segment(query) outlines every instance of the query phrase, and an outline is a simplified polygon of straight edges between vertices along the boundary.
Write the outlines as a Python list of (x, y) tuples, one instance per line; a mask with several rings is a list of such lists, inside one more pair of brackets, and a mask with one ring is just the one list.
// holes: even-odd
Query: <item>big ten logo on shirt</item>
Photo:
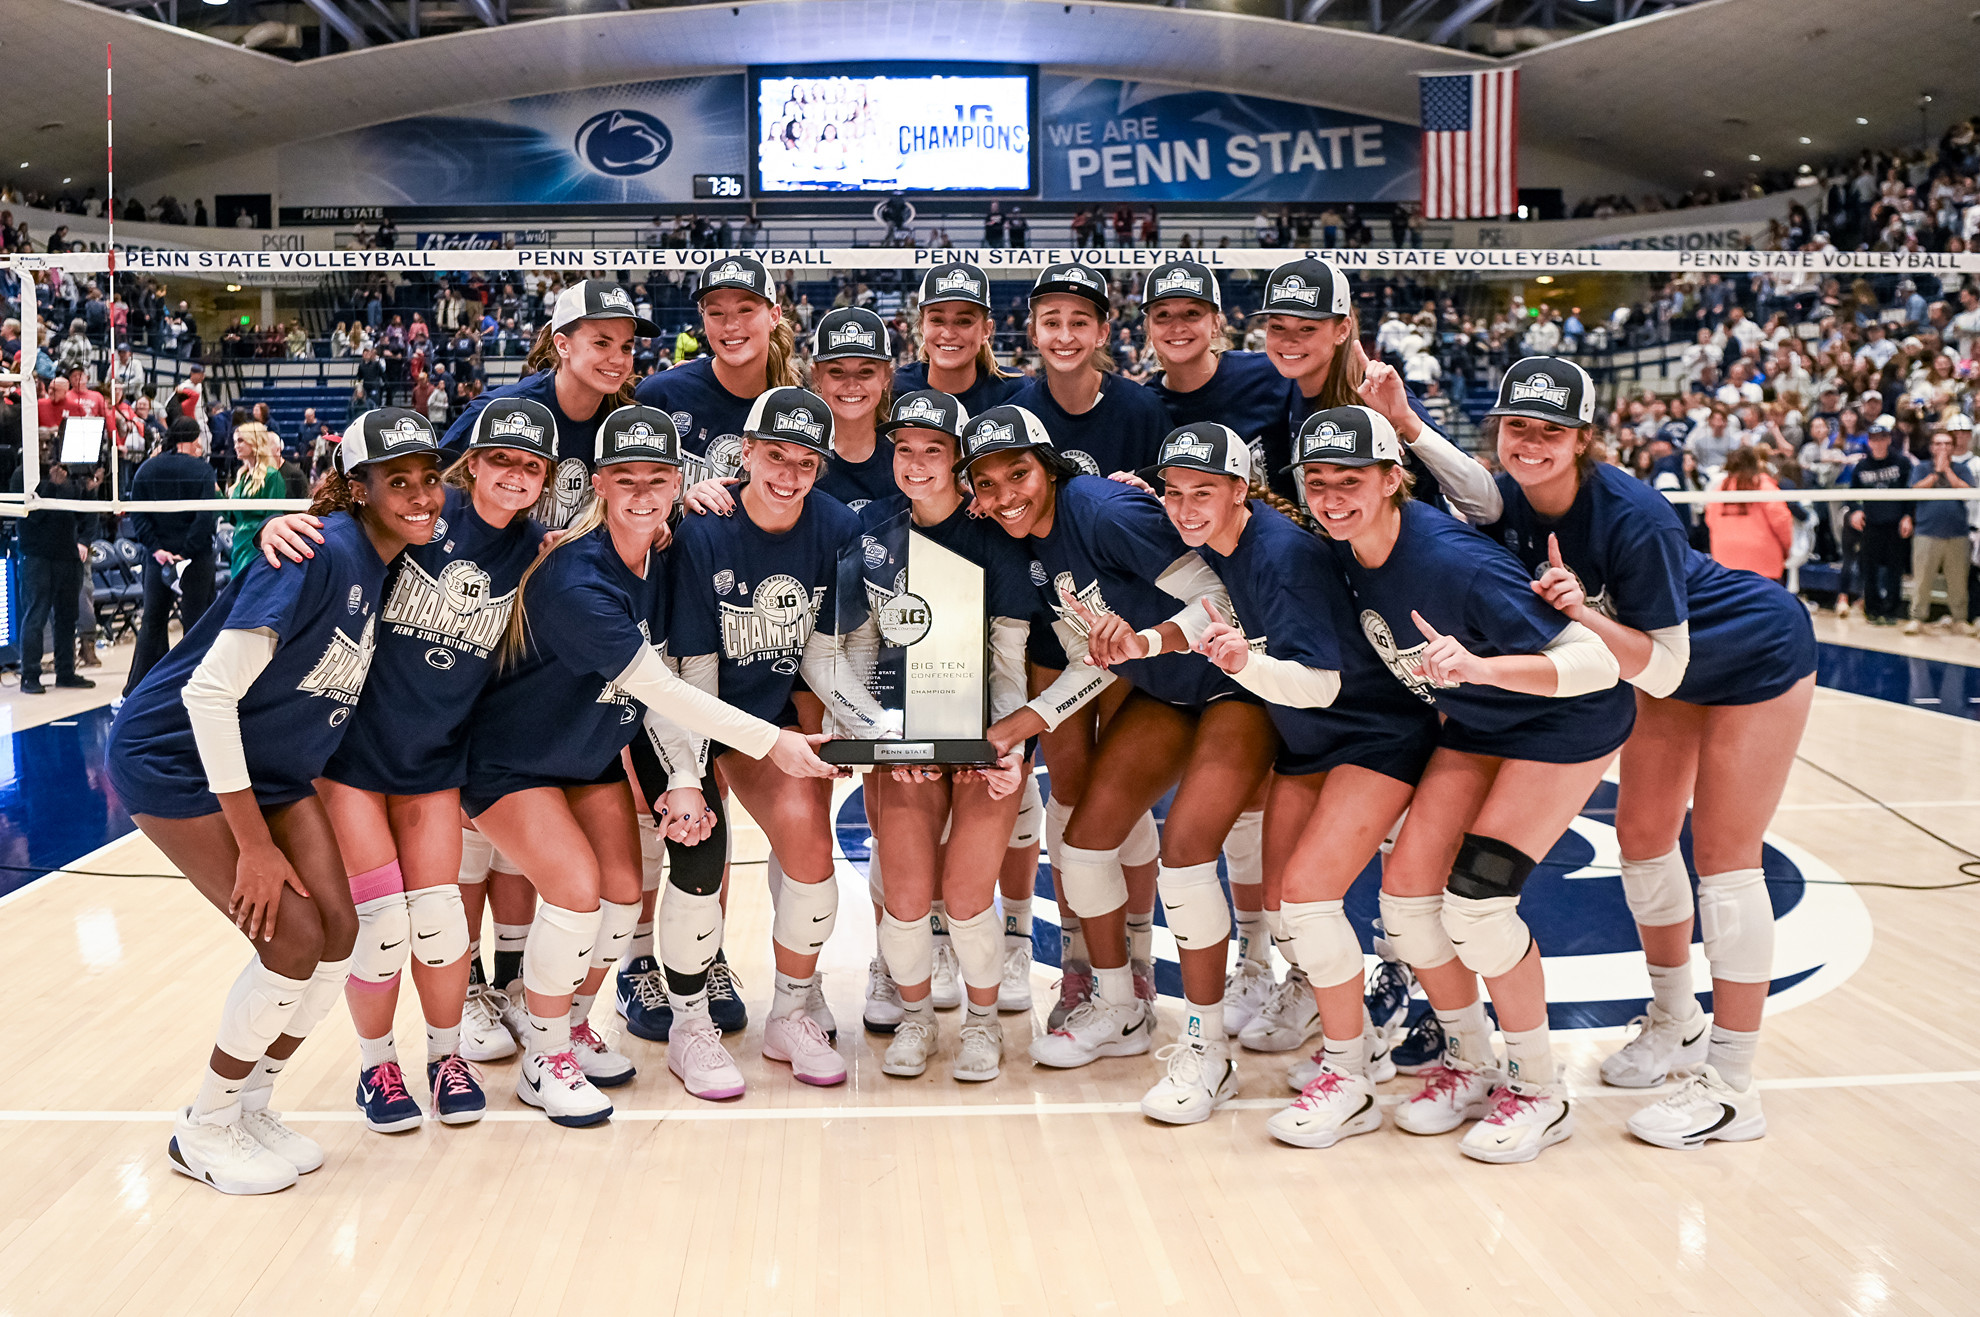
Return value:
[(1379, 612), (1366, 608), (1360, 615), (1360, 623), (1367, 639), (1397, 680), (1427, 704), (1435, 705), (1434, 683), (1416, 671), (1428, 646), (1427, 640), (1406, 649), (1400, 648), (1388, 623)]
[[(683, 490), (700, 481), (711, 479), (732, 479), (740, 476), (742, 471), (743, 439), (740, 435), (724, 434), (709, 439), (703, 453), (699, 455), (684, 450), (682, 456), (686, 467)], [(675, 418), (678, 426), (685, 413), (676, 413)], [(684, 437), (688, 432), (685, 427), (679, 427)]]
[(435, 579), (416, 562), (407, 558), (383, 610), (383, 618), (393, 633), (427, 642), (426, 662), (438, 670), (454, 668), (457, 650), (479, 659), (486, 659), (506, 630), (514, 601), (514, 590), (498, 598), (491, 596), (491, 579), (477, 564), (463, 559), (448, 563)]
[(567, 457), (559, 462), (553, 475), (546, 485), (533, 514), (536, 520), (549, 529), (560, 529), (570, 525), (593, 499), (589, 467), (581, 458)]
[(747, 582), (735, 581), (735, 594), (750, 601), (741, 605), (719, 600), (724, 656), (737, 664), (772, 660), (778, 672), (794, 672), (813, 627), (815, 614), (823, 603), (827, 588), (821, 585), (810, 591), (794, 577), (777, 573), (759, 582), (753, 592)]
[(1113, 612), (1103, 597), (1098, 579), (1084, 588), (1078, 588), (1071, 572), (1060, 572), (1054, 579), (1052, 604), (1059, 619), (1067, 624), (1076, 636), (1083, 638), (1088, 634), (1088, 626), (1085, 620), (1069, 601), (1076, 601), (1087, 613), (1100, 614)]
[(366, 618), (360, 638), (355, 641), (341, 631), (333, 633), (324, 651), (297, 687), (297, 691), (316, 697), (326, 697), (338, 706), (328, 716), (329, 726), (336, 727), (343, 723), (360, 696), (374, 650), (376, 614)]
[[(620, 726), (629, 725), (638, 717), (639, 705), (638, 701), (614, 682), (606, 682), (595, 702), (601, 704), (614, 704), (618, 706)], [(642, 618), (637, 623), (642, 638), (650, 645), (651, 639), (647, 620)]]

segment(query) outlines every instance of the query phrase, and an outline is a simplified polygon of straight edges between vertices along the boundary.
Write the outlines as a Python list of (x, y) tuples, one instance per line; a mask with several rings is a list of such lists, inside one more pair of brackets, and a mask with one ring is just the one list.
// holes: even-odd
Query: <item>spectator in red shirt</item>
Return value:
[(80, 367), (69, 372), (67, 397), (64, 404), (64, 415), (107, 417), (109, 412), (108, 401), (103, 394), (91, 388), (86, 371)]
[(65, 404), (69, 387), (67, 379), (57, 377), (49, 385), (46, 391), (39, 394), (37, 401), (37, 425), (44, 439), (51, 437), (54, 431), (59, 430), (64, 416), (68, 414)]

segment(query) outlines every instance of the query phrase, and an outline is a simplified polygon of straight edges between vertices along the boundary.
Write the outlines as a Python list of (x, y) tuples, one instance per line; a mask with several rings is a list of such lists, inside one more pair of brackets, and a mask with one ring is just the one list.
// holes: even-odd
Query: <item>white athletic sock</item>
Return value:
[(1003, 898), (1002, 905), (1003, 911), (1004, 931), (1007, 938), (1017, 938), (1029, 942), (1032, 936), (1032, 896), (1021, 898)]
[(1096, 994), (1102, 1001), (1118, 1005), (1130, 1004), (1136, 1001), (1131, 970), (1127, 965), (1111, 969), (1095, 967)]
[(586, 1022), (596, 997), (596, 993), (578, 993), (573, 995), (573, 1000), (569, 1018), (573, 1028), (580, 1026)]
[(1245, 910), (1240, 908), (1235, 911), (1240, 958), (1269, 969), (1271, 941), (1264, 910)]
[(1188, 1001), (1183, 1038), (1204, 1043), (1207, 1047), (1226, 1040), (1223, 1006), (1221, 999), (1217, 1003), (1206, 1005)]
[(203, 1074), (199, 1090), (192, 1104), (192, 1115), (196, 1120), (233, 1109), (240, 1103), (245, 1079), (228, 1079), (220, 1075), (209, 1065)]
[(278, 1060), (264, 1055), (242, 1083), (240, 1096), (244, 1109), (266, 1109), (271, 1097), (274, 1080), (286, 1066), (286, 1059)]
[(802, 1013), (809, 993), (815, 980), (815, 974), (799, 977), (787, 975), (780, 971), (775, 974), (775, 987), (773, 1003), (769, 1018), (774, 1019)]
[(1366, 1047), (1361, 1035), (1349, 1040), (1339, 1040), (1323, 1036), (1323, 1062), (1338, 1073), (1358, 1076), (1366, 1073)]
[(1701, 1011), (1694, 992), (1691, 966), (1688, 959), (1683, 965), (1669, 967), (1652, 964), (1647, 966), (1653, 991), (1652, 1004), (1662, 1015), (1677, 1021), (1687, 1020)]
[(905, 1017), (912, 1016), (932, 1023), (932, 996), (925, 996), (917, 1001), (910, 1001), (904, 998), (900, 1001)]
[(524, 1054), (551, 1056), (571, 1051), (570, 1020), (568, 1014), (546, 1018), (530, 1010), (527, 1014), (527, 1035)]
[(1146, 912), (1126, 912), (1126, 925), (1130, 961), (1152, 962), (1153, 924), (1153, 909)]
[(1555, 1076), (1555, 1065), (1551, 1047), (1549, 1026), (1543, 1024), (1536, 1029), (1525, 1031), (1502, 1030), (1506, 1046), (1508, 1074), (1512, 1080), (1530, 1085), (1552, 1084)]
[(444, 1059), (452, 1055), (459, 1049), (460, 1025), (442, 1028), (428, 1024), (425, 1029), (426, 1035), (427, 1059), (430, 1062)]
[(655, 920), (646, 920), (636, 924), (627, 954), (628, 960), (655, 956)]
[(1750, 1089), (1759, 1035), (1758, 1031), (1746, 1032), (1734, 1031), (1714, 1024), (1708, 1049), (1708, 1062), (1729, 1085), (1741, 1090)]
[(398, 1061), (393, 1033), (389, 1032), (381, 1038), (371, 1039), (359, 1035), (360, 1061), (361, 1070), (368, 1070), (385, 1063)]
[(972, 1000), (965, 1000), (968, 1023), (977, 1024), (989, 1023), (995, 1020), (998, 1008), (994, 1005), (980, 1005)]
[(1088, 964), (1090, 959), (1084, 936), (1082, 923), (1076, 915), (1064, 910), (1061, 919), (1063, 958), (1066, 963)]
[(669, 991), (668, 1000), (675, 1022), (709, 1019), (710, 1013), (709, 996), (704, 982), (703, 987), (690, 995), (682, 996)]
[(947, 937), (949, 933), (945, 902), (939, 899), (931, 900), (930, 909), (930, 924), (933, 935), (937, 937)]
[(1447, 1055), (1471, 1065), (1489, 1068), (1494, 1062), (1490, 1023), (1481, 999), (1455, 1012), (1434, 1011), (1445, 1032), (1447, 1041)]

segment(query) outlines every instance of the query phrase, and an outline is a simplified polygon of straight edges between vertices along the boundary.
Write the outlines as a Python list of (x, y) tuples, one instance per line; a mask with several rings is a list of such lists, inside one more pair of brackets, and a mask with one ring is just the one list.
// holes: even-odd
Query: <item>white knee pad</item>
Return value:
[(1135, 867), (1156, 862), (1160, 855), (1161, 840), (1158, 826), (1150, 810), (1143, 814), (1119, 848), (1119, 863), (1125, 867)]
[(581, 913), (544, 902), (539, 903), (526, 943), (523, 966), (523, 979), (526, 990), (548, 997), (559, 997), (571, 994), (581, 986), (589, 970), (591, 957), (596, 947), (603, 914), (602, 908)]
[(1514, 968), (1525, 956), (1533, 941), (1529, 930), (1518, 914), (1518, 896), (1467, 898), (1447, 892), (1443, 896), (1442, 924), (1463, 965), (1487, 979), (1499, 977)]
[(1128, 899), (1128, 889), (1117, 850), (1090, 850), (1062, 844), (1053, 853), (1055, 882), (1068, 907), (1082, 919), (1100, 916), (1125, 907)]
[(1282, 918), (1299, 952), (1299, 964), (1311, 983), (1318, 987), (1329, 988), (1360, 978), (1364, 969), (1363, 955), (1351, 923), (1344, 912), (1344, 902), (1337, 900), (1314, 902), (1286, 902), (1281, 907)]
[(462, 827), (462, 855), (457, 882), (463, 885), (483, 884), (491, 867), (494, 847), (487, 837), (475, 829)]
[(642, 820), (639, 828), (641, 856), (642, 893), (651, 893), (659, 890), (662, 885), (666, 851), (664, 839), (658, 830), (647, 821)]
[(1621, 878), (1627, 904), (1635, 923), (1640, 927), (1659, 928), (1684, 922), (1693, 914), (1693, 898), (1688, 874), (1680, 852), (1675, 849), (1656, 859), (1632, 861), (1626, 858), (1621, 861)]
[(520, 866), (511, 860), (497, 847), (490, 843), (488, 871), (522, 876), (523, 872)]
[(1397, 819), (1378, 848), (1380, 854), (1386, 856), (1391, 853), (1405, 821), (1407, 817), (1407, 809)]
[(1063, 834), (1072, 814), (1072, 806), (1053, 796), (1046, 799), (1044, 810), (1044, 829), (1043, 833), (1048, 860), (1056, 867), (1063, 844)]
[(1044, 819), (1044, 805), (1035, 776), (1028, 774), (1025, 779), (1021, 804), (1007, 845), (1008, 849), (1023, 849), (1039, 842)]
[(402, 890), (359, 903), (355, 908), (360, 925), (353, 952), (351, 978), (364, 983), (382, 985), (392, 980), (406, 963), (411, 932), (407, 896)]
[(469, 934), (462, 895), (456, 885), (443, 885), (410, 891), (406, 897), (412, 941), (412, 954), (418, 963), (430, 967), (450, 966), (468, 952)]
[(1258, 810), (1241, 813), (1226, 838), (1222, 848), (1229, 880), (1232, 885), (1263, 885), (1262, 844), (1264, 811)]
[(949, 932), (963, 982), (967, 987), (981, 990), (998, 988), (1001, 984), (1003, 961), (1003, 935), (1001, 923), (993, 904), (967, 919), (959, 919), (951, 915), (948, 920)]
[(933, 936), (928, 919), (924, 917), (903, 921), (883, 909), (881, 921), (876, 931), (878, 949), (896, 983), (912, 986), (928, 982), (932, 976)]
[(1443, 921), (1444, 898), (1441, 894), (1415, 897), (1400, 896), (1384, 891), (1378, 896), (1385, 936), (1397, 956), (1413, 969), (1433, 969), (1449, 962), (1457, 954)]
[(591, 968), (610, 968), (619, 962), (632, 938), (639, 921), (641, 902), (621, 904), (602, 900), (599, 933), (589, 962)]
[(835, 877), (829, 876), (820, 883), (802, 883), (785, 876), (773, 923), (773, 940), (779, 945), (799, 955), (815, 955), (829, 938), (835, 925), (839, 901), (838, 885)]
[(684, 975), (697, 975), (706, 972), (722, 946), (724, 919), (719, 892), (699, 895), (670, 884), (662, 894), (657, 923), (658, 942), (662, 962), (668, 969)]
[(347, 957), (339, 962), (320, 962), (310, 979), (300, 1002), (282, 1032), (288, 1036), (304, 1040), (325, 1020), (343, 998), (345, 986), (350, 974), (351, 958)]
[(1753, 868), (1699, 876), (1697, 903), (1701, 935), (1712, 978), (1738, 983), (1763, 983), (1771, 981), (1774, 953), (1775, 923), (1762, 869)]
[(945, 819), (943, 828), (938, 840), (938, 844), (946, 844), (950, 839), (954, 820), (953, 809)]
[(876, 838), (870, 846), (867, 873), (869, 894), (874, 904), (884, 907), (884, 880), (882, 874)]
[(780, 862), (773, 850), (766, 856), (766, 881), (774, 911), (781, 903), (786, 877)]
[(1230, 911), (1217, 876), (1217, 865), (1215, 860), (1194, 865), (1174, 867), (1163, 864), (1158, 870), (1158, 892), (1164, 908), (1166, 922), (1179, 948), (1189, 950), (1209, 948), (1227, 939), (1231, 929)]
[(1277, 909), (1265, 909), (1261, 910), (1267, 932), (1273, 945), (1292, 968), (1299, 968), (1297, 947), (1293, 943), (1284, 915), (1283, 905)]
[(248, 963), (227, 993), (216, 1038), (218, 1049), (241, 1062), (256, 1062), (287, 1028), (305, 996), (311, 980), (290, 978), (268, 969), (257, 955)]

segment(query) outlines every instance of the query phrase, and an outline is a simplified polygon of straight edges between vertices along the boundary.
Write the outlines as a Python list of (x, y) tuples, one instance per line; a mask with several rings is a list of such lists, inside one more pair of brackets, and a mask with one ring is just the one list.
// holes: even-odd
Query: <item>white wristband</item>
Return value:
[(1145, 657), (1153, 657), (1162, 653), (1164, 648), (1163, 637), (1158, 628), (1147, 628), (1136, 633), (1148, 643), (1148, 653)]

